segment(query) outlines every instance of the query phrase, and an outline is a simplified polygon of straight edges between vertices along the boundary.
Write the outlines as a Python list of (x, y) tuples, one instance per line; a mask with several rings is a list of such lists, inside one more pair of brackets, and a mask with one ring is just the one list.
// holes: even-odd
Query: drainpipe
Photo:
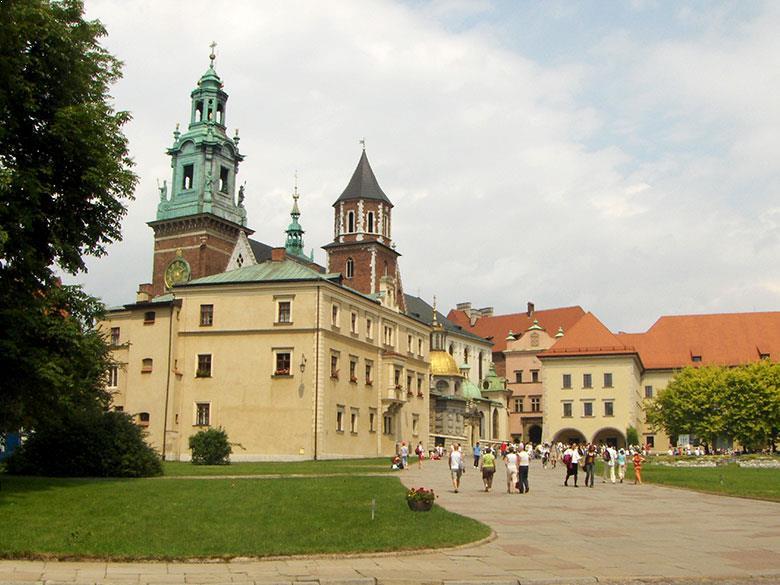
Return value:
[(317, 297), (316, 310), (317, 316), (315, 338), (315, 394), (314, 417), (314, 460), (318, 460), (318, 417), (319, 395), (319, 371), (320, 339), (320, 287), (318, 284), (317, 289)]
[(162, 451), (162, 460), (165, 460), (166, 456), (167, 421), (170, 385), (172, 364), (171, 365), (172, 345), (172, 325), (174, 316), (175, 302), (175, 295), (171, 302), (169, 322), (168, 343), (167, 376), (166, 383), (165, 404), (163, 424)]

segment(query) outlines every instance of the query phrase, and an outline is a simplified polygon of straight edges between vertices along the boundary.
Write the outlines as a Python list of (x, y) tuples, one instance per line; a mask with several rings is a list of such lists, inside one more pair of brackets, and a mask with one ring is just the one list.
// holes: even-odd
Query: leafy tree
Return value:
[(639, 434), (637, 430), (634, 426), (628, 426), (626, 430), (627, 445), (640, 445), (640, 441)]
[(644, 404), (648, 422), (656, 429), (663, 429), (671, 438), (682, 434), (695, 434), (709, 450), (718, 436), (728, 436), (750, 449), (773, 445), (780, 427), (780, 364), (763, 362), (732, 368), (713, 366), (685, 369), (675, 376), (666, 388), (654, 399)]
[(227, 433), (221, 428), (209, 428), (211, 429), (202, 430), (194, 435), (189, 437), (189, 446), (192, 452), (192, 463), (198, 465), (221, 465), (230, 463), (229, 457), (232, 452), (232, 449), (229, 443)]
[(59, 286), (55, 271), (57, 267), (72, 274), (85, 269), (84, 255), (102, 256), (110, 242), (120, 239), (120, 223), (136, 183), (122, 127), (130, 119), (127, 113), (113, 111), (108, 89), (120, 76), (120, 62), (98, 44), (106, 32), (98, 21), (84, 21), (81, 0), (3, 0), (0, 27), (0, 245), (0, 372), (0, 431), (34, 426), (55, 408), (102, 404), (107, 400), (95, 383), (107, 362), (105, 345), (90, 328), (101, 307), (77, 288)]

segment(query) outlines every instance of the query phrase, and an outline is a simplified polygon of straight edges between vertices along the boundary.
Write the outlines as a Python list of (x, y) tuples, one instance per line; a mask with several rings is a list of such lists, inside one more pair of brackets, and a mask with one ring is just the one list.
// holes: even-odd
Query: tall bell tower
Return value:
[(328, 253), (328, 271), (342, 273), (344, 284), (360, 292), (377, 297), (386, 306), (405, 313), (405, 303), (398, 264), (399, 253), (395, 249), (391, 235), (391, 212), (393, 205), (380, 187), (368, 160), (364, 145), (359, 162), (346, 188), (333, 205), (334, 209), (334, 241), (322, 247)]
[(228, 94), (223, 91), (223, 83), (214, 68), (214, 44), (212, 42), (209, 67), (191, 94), (191, 111), (188, 129), (182, 134), (177, 123), (173, 136), (175, 142), (166, 152), (171, 158), (172, 176), (170, 186), (165, 181), (160, 188), (156, 219), (147, 224), (154, 230), (155, 237), (152, 288), (152, 296), (163, 294), (175, 284), (224, 271), (241, 231), (252, 234), (246, 227), (246, 211), (243, 204), (244, 194), (241, 186), (236, 197), (236, 179), (240, 163), (244, 157), (240, 154), (238, 130), (232, 139), (226, 134), (226, 110)]

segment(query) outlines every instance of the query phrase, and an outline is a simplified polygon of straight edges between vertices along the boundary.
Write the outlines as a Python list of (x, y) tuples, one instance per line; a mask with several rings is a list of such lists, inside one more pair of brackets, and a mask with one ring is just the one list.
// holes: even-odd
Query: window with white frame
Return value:
[(291, 366), (292, 360), (292, 351), (288, 349), (278, 349), (274, 351), (274, 376), (288, 376), (292, 374)]
[(373, 385), (373, 361), (366, 360), (365, 365), (365, 385)]
[(355, 356), (350, 356), (349, 369), (349, 373), (350, 377), (349, 381), (352, 383), (357, 383), (357, 374), (358, 358)]
[(614, 416), (614, 402), (612, 401), (605, 401), (604, 404), (604, 416), (606, 417), (610, 417)]
[(370, 408), (369, 411), (369, 432), (376, 432), (376, 424), (377, 410), (374, 408)]
[(339, 372), (339, 355), (334, 353), (335, 354), (331, 354), (330, 369), (330, 378), (338, 380)]
[(345, 411), (343, 405), (338, 405), (336, 415), (336, 432), (344, 432), (344, 421)]
[(112, 366), (108, 368), (107, 377), (107, 386), (110, 388), (114, 388), (118, 386), (118, 366)]
[(531, 412), (533, 412), (537, 413), (541, 411), (541, 397), (539, 396), (533, 396), (530, 398), (531, 404)]
[(383, 332), (384, 331), (383, 341), (385, 345), (392, 346), (393, 342), (394, 334), (393, 336), (394, 328), (391, 326), (385, 324)]
[(346, 260), (345, 273), (347, 279), (350, 279), (354, 277), (354, 261), (351, 257)]
[(370, 339), (374, 338), (373, 337), (373, 321), (372, 319), (367, 317), (366, 320), (366, 337)]
[(390, 415), (384, 415), (383, 420), (383, 434), (388, 435), (393, 434), (393, 417)]
[(419, 414), (413, 414), (412, 419), (412, 434), (415, 436), (419, 435)]
[(586, 417), (592, 417), (593, 415), (593, 403), (591, 402), (584, 402), (583, 405), (583, 416)]
[(195, 426), (210, 426), (210, 403), (195, 403)]
[(334, 327), (340, 327), (340, 307), (338, 304), (334, 303), (331, 310), (331, 325)]
[(151, 373), (153, 369), (153, 359), (151, 358), (145, 358), (143, 359), (142, 360), (142, 365), (141, 372), (144, 373)]
[(120, 327), (112, 327), (110, 331), (110, 343), (112, 346), (116, 346), (120, 345)]
[(214, 310), (213, 304), (200, 304), (200, 313), (199, 322), (200, 326), (213, 326)]
[(422, 356), (423, 354), (423, 342), (422, 338), (418, 338), (418, 352), (417, 350), (418, 355)]
[(522, 413), (523, 411), (524, 405), (524, 401), (522, 397), (518, 398), (514, 398), (514, 412), (517, 413)]
[(572, 416), (572, 403), (570, 402), (564, 402), (562, 406), (563, 406), (563, 412), (562, 416), (565, 418), (571, 418)]
[(292, 300), (277, 300), (277, 323), (292, 323)]
[(350, 319), (350, 325), (351, 329), (350, 329), (352, 334), (358, 334), (358, 316), (357, 312), (351, 312)]
[(358, 434), (358, 419), (359, 411), (355, 408), (351, 408), (350, 413), (350, 433), (354, 434)]
[(603, 387), (608, 388), (612, 388), (613, 386), (613, 380), (612, 373), (604, 373), (603, 375), (604, 379), (603, 383)]
[(148, 427), (150, 423), (150, 416), (148, 412), (140, 412), (137, 416), (138, 426)]

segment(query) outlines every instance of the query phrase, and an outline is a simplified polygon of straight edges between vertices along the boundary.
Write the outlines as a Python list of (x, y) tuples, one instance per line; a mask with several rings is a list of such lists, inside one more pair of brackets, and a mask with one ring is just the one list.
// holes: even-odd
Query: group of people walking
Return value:
[[(554, 469), (560, 459), (566, 470), (564, 486), (569, 486), (569, 482), (573, 477), (573, 486), (578, 487), (579, 471), (585, 471), (585, 487), (593, 487), (596, 473), (596, 463), (600, 458), (603, 463), (603, 482), (623, 483), (626, 475), (626, 468), (629, 461), (634, 465), (634, 484), (642, 484), (641, 469), (645, 459), (640, 450), (617, 449), (610, 445), (583, 444), (573, 443), (565, 447), (562, 443), (540, 445), (535, 449), (530, 445), (519, 444), (513, 445), (504, 443), (499, 447), (483, 446), (478, 442), (472, 447), (473, 467), (481, 472), (482, 479), (485, 493), (491, 491), (498, 461), (502, 460), (506, 470), (507, 493), (526, 493), (530, 492), (529, 479), (530, 460), (536, 455), (540, 456), (545, 470), (549, 463)], [(448, 461), (454, 492), (459, 492), (462, 476), (465, 472), (466, 465), (464, 452), (460, 443), (454, 443), (450, 448)]]

